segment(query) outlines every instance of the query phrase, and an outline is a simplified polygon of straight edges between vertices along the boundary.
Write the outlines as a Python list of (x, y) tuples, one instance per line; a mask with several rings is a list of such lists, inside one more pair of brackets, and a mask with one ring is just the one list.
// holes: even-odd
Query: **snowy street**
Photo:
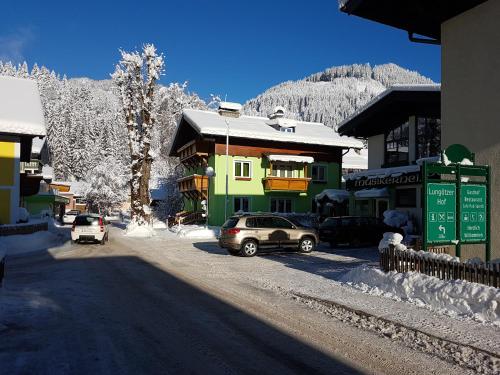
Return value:
[[(376, 249), (341, 249), (333, 251), (322, 247), (311, 255), (284, 253), (247, 258), (229, 256), (211, 241), (181, 239), (166, 230), (151, 239), (126, 238), (121, 229), (113, 228), (107, 245), (65, 245), (54, 251), (9, 256), (4, 286), (0, 293), (0, 367), (4, 373), (71, 374), (106, 373), (358, 373), (421, 373), (422, 369), (427, 373), (452, 374), (472, 372), (462, 361), (473, 352), (478, 359), (490, 352), (489, 360), (497, 361), (500, 350), (499, 334), (492, 333), (492, 327), (448, 318), (414, 306), (380, 297), (367, 295), (336, 281), (348, 270), (362, 263), (374, 263), (377, 258)], [(410, 320), (420, 327), (416, 333), (409, 324)], [(474, 330), (475, 336), (467, 336), (467, 329)]]

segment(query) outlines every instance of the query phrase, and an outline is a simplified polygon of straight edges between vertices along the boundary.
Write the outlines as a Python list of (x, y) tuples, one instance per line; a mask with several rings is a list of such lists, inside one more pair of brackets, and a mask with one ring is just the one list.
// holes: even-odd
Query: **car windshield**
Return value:
[(89, 216), (77, 216), (75, 219), (74, 224), (78, 226), (80, 225), (83, 226), (98, 225), (99, 223), (99, 217)]

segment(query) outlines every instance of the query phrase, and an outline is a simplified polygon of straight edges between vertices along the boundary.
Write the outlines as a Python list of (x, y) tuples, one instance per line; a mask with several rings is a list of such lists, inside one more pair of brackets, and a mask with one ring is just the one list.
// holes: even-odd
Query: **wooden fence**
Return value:
[(390, 248), (384, 249), (380, 252), (380, 268), (386, 272), (391, 271), (404, 272), (413, 271), (436, 277), (442, 280), (464, 280), (499, 288), (500, 286), (500, 264), (485, 263), (477, 264), (471, 264), (447, 261), (433, 258), (429, 258), (406, 251), (402, 251), (396, 250), (391, 244)]

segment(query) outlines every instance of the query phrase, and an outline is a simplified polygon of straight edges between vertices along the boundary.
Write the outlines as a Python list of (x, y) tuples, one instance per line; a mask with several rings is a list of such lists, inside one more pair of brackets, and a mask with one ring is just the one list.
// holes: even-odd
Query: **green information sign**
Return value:
[(427, 215), (427, 241), (431, 243), (434, 242), (450, 242), (456, 240), (456, 188), (455, 184), (441, 183), (427, 183), (427, 205), (426, 209)]
[(463, 184), (461, 188), (460, 200), (461, 210), (461, 229), (460, 233), (461, 241), (467, 242), (486, 241), (487, 237), (486, 230), (486, 223), (487, 219), (486, 212), (487, 207), (486, 200), (486, 186), (482, 185), (467, 185)]

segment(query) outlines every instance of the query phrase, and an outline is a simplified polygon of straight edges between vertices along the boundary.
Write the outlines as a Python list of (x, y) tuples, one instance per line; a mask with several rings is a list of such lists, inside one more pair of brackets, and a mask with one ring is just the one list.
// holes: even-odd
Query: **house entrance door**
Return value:
[(383, 214), (389, 207), (389, 203), (387, 199), (377, 199), (376, 202), (376, 217), (379, 218), (383, 219)]

